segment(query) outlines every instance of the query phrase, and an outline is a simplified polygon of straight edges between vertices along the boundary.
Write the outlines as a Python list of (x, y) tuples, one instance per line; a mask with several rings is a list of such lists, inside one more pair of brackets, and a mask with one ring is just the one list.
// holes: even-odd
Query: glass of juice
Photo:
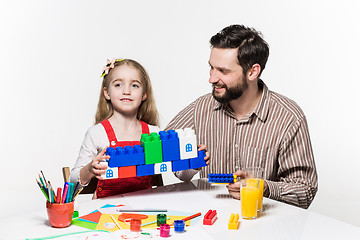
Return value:
[[(263, 200), (264, 182), (264, 172), (263, 168), (257, 167), (250, 167), (252, 168), (247, 168), (244, 170), (246, 178), (247, 179), (254, 179), (259, 181), (259, 185), (258, 202), (258, 212), (262, 212), (263, 208)], [(257, 184), (256, 180), (253, 184)], [(251, 182), (250, 183), (251, 185)]]
[(243, 179), (241, 182), (240, 195), (241, 193), (241, 215), (243, 219), (256, 219), (257, 217), (258, 204), (259, 186), (259, 180), (254, 178), (250, 178), (248, 179)]

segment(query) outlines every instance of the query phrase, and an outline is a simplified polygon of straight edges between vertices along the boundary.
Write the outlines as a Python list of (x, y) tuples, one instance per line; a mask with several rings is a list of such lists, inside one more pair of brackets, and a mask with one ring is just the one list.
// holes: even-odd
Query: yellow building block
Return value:
[(234, 213), (232, 213), (230, 217), (229, 223), (228, 225), (228, 229), (231, 230), (237, 230), (239, 227), (240, 222), (239, 221), (239, 214), (234, 215)]

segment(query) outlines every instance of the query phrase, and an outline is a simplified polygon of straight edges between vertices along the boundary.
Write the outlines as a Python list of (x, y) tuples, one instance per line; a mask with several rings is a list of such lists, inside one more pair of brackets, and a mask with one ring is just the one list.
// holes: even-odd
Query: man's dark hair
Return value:
[(242, 25), (230, 25), (222, 30), (211, 38), (210, 41), (211, 47), (218, 48), (238, 48), (238, 61), (240, 65), (243, 69), (244, 75), (254, 64), (258, 63), (261, 67), (260, 76), (265, 67), (269, 54), (269, 47), (267, 43), (261, 36), (262, 34), (254, 29), (246, 27)]

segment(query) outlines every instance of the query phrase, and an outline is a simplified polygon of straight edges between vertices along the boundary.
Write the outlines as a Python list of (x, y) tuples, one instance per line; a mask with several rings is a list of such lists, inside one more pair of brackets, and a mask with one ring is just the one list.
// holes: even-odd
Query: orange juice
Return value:
[(242, 218), (247, 219), (254, 219), (257, 217), (257, 213), (258, 197), (259, 193), (258, 186), (255, 186), (247, 185), (241, 188), (241, 212)]
[(259, 187), (258, 202), (258, 211), (261, 212), (263, 207), (263, 196), (264, 184), (264, 180), (262, 179), (258, 179), (259, 181)]
[(262, 211), (263, 201), (263, 196), (264, 184), (264, 180), (259, 178), (248, 178), (250, 179), (246, 179), (246, 184), (251, 186), (255, 187), (259, 186), (258, 201), (258, 211), (260, 212)]

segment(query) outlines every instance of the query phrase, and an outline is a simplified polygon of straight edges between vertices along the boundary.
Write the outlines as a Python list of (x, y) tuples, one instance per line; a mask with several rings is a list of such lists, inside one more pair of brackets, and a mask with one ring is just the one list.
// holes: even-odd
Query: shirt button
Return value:
[(238, 148), (238, 144), (235, 144), (235, 147)]

